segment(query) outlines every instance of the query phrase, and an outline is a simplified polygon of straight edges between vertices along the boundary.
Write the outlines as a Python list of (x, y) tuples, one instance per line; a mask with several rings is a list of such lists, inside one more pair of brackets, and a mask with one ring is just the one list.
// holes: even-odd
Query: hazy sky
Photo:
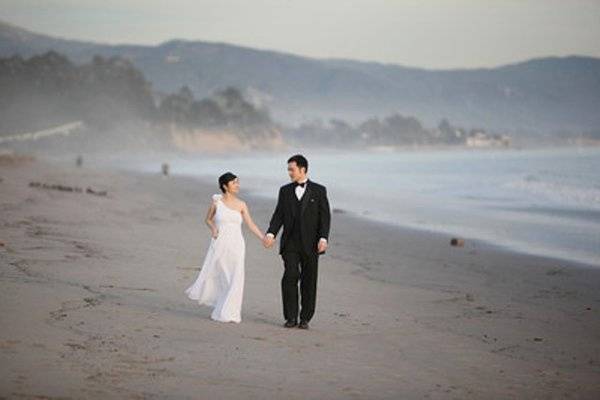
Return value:
[(386, 0), (271, 0), (170, 0), (166, 1), (148, 0), (0, 0), (0, 19), (38, 32), (65, 37), (112, 43), (156, 44), (174, 38), (224, 42), (257, 48), (277, 50), (319, 58), (346, 58), (376, 61), (428, 68), (457, 68), (501, 65), (540, 56), (577, 54), (600, 57), (600, 0), (422, 0), (418, 1)]

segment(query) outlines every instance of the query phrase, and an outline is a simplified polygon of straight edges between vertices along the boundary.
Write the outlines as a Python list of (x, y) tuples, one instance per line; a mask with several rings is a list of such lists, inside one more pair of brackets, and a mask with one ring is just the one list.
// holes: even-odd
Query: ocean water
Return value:
[[(477, 150), (397, 151), (391, 152), (303, 151), (309, 162), (309, 178), (327, 186), (331, 207), (380, 221), (419, 229), (448, 233), (465, 238), (476, 238), (518, 251), (577, 261), (600, 267), (600, 148), (563, 148), (532, 150)], [(286, 171), (288, 154), (260, 154), (250, 155), (177, 157), (168, 160), (172, 173), (202, 177), (214, 181), (217, 193), (217, 176), (229, 170), (239, 176), (243, 198), (244, 192), (275, 199), (279, 186), (290, 181)], [(160, 162), (146, 160), (130, 161), (130, 168), (147, 171), (159, 171)]]

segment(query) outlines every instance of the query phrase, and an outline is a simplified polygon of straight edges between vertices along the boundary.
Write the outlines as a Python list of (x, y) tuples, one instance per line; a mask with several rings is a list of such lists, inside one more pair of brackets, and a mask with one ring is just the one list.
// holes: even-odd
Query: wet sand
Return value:
[[(399, 399), (600, 399), (600, 269), (570, 262), (515, 253), (469, 239), (463, 248), (449, 246), (450, 237), (371, 222), (345, 213), (333, 213), (329, 252), (320, 259), (316, 314), (308, 331), (283, 328), (280, 283), (283, 267), (276, 248), (266, 250), (246, 228), (246, 283), (241, 324), (211, 322), (209, 309), (188, 299), (182, 291), (195, 279), (209, 243), (210, 234), (203, 221), (215, 185), (189, 178), (72, 167), (39, 160), (0, 165), (0, 398), (265, 399)], [(240, 195), (247, 201), (258, 225), (265, 229), (275, 202), (246, 196)], [(81, 188), (81, 192), (29, 186), (30, 181)]]

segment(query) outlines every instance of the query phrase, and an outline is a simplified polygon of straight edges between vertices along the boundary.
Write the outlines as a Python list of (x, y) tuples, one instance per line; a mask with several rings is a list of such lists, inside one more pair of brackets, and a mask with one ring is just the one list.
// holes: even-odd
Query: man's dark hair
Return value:
[(299, 168), (304, 167), (306, 173), (308, 170), (308, 162), (306, 158), (302, 155), (300, 154), (296, 154), (289, 158), (287, 162), (289, 163), (291, 162), (295, 162), (298, 167)]
[(222, 192), (225, 193), (225, 188), (224, 188), (227, 184), (229, 182), (237, 178), (238, 177), (234, 174), (230, 172), (226, 172), (218, 178), (218, 180), (219, 186)]

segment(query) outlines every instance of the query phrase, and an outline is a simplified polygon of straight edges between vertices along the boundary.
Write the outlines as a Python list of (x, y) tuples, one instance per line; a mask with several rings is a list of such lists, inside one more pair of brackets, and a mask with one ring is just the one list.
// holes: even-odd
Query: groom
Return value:
[[(304, 156), (297, 154), (288, 159), (288, 173), (292, 182), (280, 188), (276, 207), (271, 219), (269, 227), (263, 241), (264, 246), (268, 248), (272, 247), (279, 229), (283, 226), (279, 253), (282, 257), (285, 269), (281, 284), (283, 303), (283, 313), (286, 321), (284, 326), (290, 328), (296, 326), (303, 329), (308, 329), (308, 323), (315, 312), (318, 263), (319, 255), (324, 254), (327, 248), (330, 225), (330, 209), (325, 187), (307, 178), (308, 162)], [(298, 281), (300, 281), (301, 302), (300, 321), (298, 325)]]

